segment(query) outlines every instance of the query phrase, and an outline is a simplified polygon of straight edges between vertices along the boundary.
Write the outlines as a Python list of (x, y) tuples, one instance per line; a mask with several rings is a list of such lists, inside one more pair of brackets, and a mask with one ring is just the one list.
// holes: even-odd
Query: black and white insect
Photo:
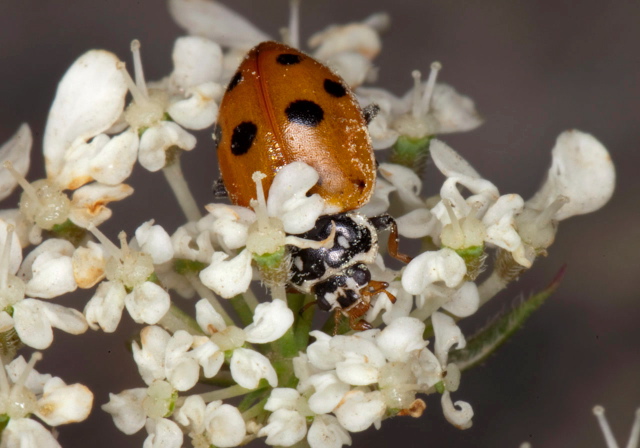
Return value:
[(389, 238), (389, 251), (392, 256), (404, 262), (410, 262), (409, 256), (398, 253), (398, 240), (397, 225), (390, 215), (385, 214), (371, 218), (352, 212), (321, 216), (313, 229), (299, 236), (308, 240), (321, 241), (327, 239), (335, 229), (332, 247), (302, 248), (290, 246), (292, 261), (290, 284), (300, 292), (315, 295), (317, 307), (325, 311), (336, 311), (336, 319), (341, 315), (348, 316), (351, 329), (364, 330), (372, 328), (370, 324), (361, 318), (369, 308), (372, 297), (379, 293), (384, 293), (395, 303), (395, 297), (386, 290), (388, 283), (372, 280), (371, 274), (367, 266), (375, 261), (378, 251), (378, 231), (387, 229), (391, 230)]

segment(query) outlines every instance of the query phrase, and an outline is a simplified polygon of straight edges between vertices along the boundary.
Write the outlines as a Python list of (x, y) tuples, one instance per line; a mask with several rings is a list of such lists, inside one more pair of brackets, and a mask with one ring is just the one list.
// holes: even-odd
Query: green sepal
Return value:
[(390, 160), (391, 163), (399, 164), (410, 168), (420, 176), (423, 172), (429, 156), (429, 144), (433, 136), (428, 136), (420, 138), (413, 138), (406, 136), (400, 136), (397, 140), (392, 149)]
[(482, 256), (484, 253), (484, 245), (479, 246), (473, 246), (461, 249), (455, 250), (456, 253), (467, 263), (472, 260)]
[(273, 253), (269, 253), (261, 255), (252, 254), (253, 259), (257, 264), (260, 269), (266, 269), (266, 270), (279, 268), (285, 255), (285, 248), (283, 245), (279, 250)]
[(151, 273), (147, 279), (148, 282), (154, 283), (158, 285), (162, 286), (160, 281), (155, 271)]
[(446, 391), (446, 388), (443, 381), (440, 381), (434, 385), (435, 390), (439, 393), (442, 394)]
[(60, 224), (54, 225), (49, 232), (53, 234), (58, 238), (64, 239), (72, 243), (74, 247), (78, 247), (86, 240), (87, 236), (87, 230), (78, 226), (72, 222), (68, 218), (66, 221)]
[(178, 258), (174, 260), (174, 271), (181, 275), (194, 274), (198, 274), (209, 265), (198, 261), (194, 261), (185, 259)]
[(517, 304), (511, 309), (497, 316), (491, 323), (467, 340), (467, 344), (464, 349), (456, 350), (449, 354), (449, 361), (457, 364), (461, 372), (477, 365), (482, 362), (493, 353), (517, 331), (531, 315), (535, 311), (546, 301), (557, 288), (564, 275), (566, 266), (563, 266), (548, 286), (543, 290)]
[(179, 395), (177, 390), (174, 390), (172, 394), (168, 412), (163, 416), (166, 418), (170, 417), (172, 414), (175, 408), (176, 402), (178, 398)]
[(7, 414), (4, 414), (0, 415), (0, 436), (8, 424), (10, 420), (10, 418)]

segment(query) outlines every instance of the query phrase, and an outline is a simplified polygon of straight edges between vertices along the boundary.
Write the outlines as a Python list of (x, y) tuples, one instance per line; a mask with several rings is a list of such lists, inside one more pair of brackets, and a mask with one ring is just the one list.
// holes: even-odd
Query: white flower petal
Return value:
[(230, 260), (225, 262), (229, 257), (225, 252), (215, 252), (212, 257), (210, 266), (201, 271), (199, 276), (204, 285), (208, 287), (224, 298), (231, 298), (247, 291), (252, 278), (251, 257), (251, 253), (246, 249)]
[(288, 409), (292, 410), (296, 408), (300, 394), (297, 390), (290, 388), (274, 388), (272, 391), (264, 407), (267, 410), (273, 412), (279, 409)]
[(269, 36), (259, 30), (243, 17), (216, 1), (200, 0), (170, 0), (169, 5), (170, 12), (176, 22), (182, 27), (187, 30), (189, 34), (206, 37), (223, 46), (248, 48), (264, 41), (271, 40)]
[(188, 36), (178, 38), (175, 42), (172, 55), (174, 66), (174, 70), (171, 76), (172, 81), (180, 87), (184, 89), (197, 86), (206, 82), (218, 81), (222, 73), (222, 52), (220, 47), (217, 43), (202, 37)]
[(105, 333), (111, 333), (116, 330), (121, 318), (124, 307), (124, 301), (127, 294), (125, 289), (122, 283), (106, 281), (99, 285), (94, 295), (89, 301), (85, 307), (84, 314), (90, 327), (94, 330), (102, 329)]
[(345, 52), (356, 52), (365, 56), (369, 59), (375, 58), (381, 49), (381, 41), (379, 36), (375, 29), (363, 23), (349, 23), (351, 24), (340, 26), (332, 26), (327, 29), (320, 32), (316, 33), (309, 38), (309, 46), (314, 49), (314, 57), (322, 60), (326, 60), (333, 55)]
[(207, 128), (213, 124), (218, 116), (219, 108), (217, 100), (225, 90), (220, 84), (214, 83), (206, 83), (189, 89), (186, 93), (189, 97), (171, 104), (167, 110), (172, 119), (180, 125), (188, 129), (195, 130), (201, 130)]
[(268, 424), (258, 431), (258, 437), (262, 437), (267, 436), (265, 444), (275, 446), (282, 446), (286, 447), (291, 446), (302, 440), (307, 432), (307, 425), (305, 417), (293, 410), (282, 409), (278, 409), (269, 416)]
[(425, 208), (418, 208), (396, 219), (399, 234), (408, 238), (421, 238), (425, 236), (439, 234), (442, 226), (438, 218)]
[[(37, 395), (41, 395), (43, 393), (45, 384), (52, 379), (52, 375), (48, 374), (40, 374), (35, 369), (31, 369), (24, 384), (28, 389)], [(28, 365), (27, 361), (21, 355), (13, 359), (9, 364), (4, 367), (9, 377), (14, 384), (18, 381)]]
[(95, 180), (103, 184), (113, 186), (117, 185), (123, 182), (131, 175), (138, 153), (139, 138), (137, 132), (130, 129), (110, 139), (90, 161), (88, 173)]
[(334, 416), (330, 415), (317, 415), (314, 420), (308, 432), (307, 440), (311, 448), (340, 448), (344, 445), (351, 445), (352, 441), (349, 432), (342, 427)]
[(60, 305), (45, 302), (33, 299), (25, 299), (14, 305), (14, 312), (13, 317), (16, 331), (22, 342), (31, 347), (37, 349), (44, 349), (50, 346), (53, 340), (53, 336), (52, 325), (72, 334), (80, 334), (87, 330), (87, 324), (83, 315), (77, 311)]
[(225, 246), (232, 250), (238, 249), (246, 245), (248, 233), (248, 227), (256, 220), (256, 216), (254, 212), (248, 208), (223, 204), (210, 204), (205, 207), (215, 219), (210, 227), (211, 231), (221, 239)]
[(185, 391), (191, 389), (198, 381), (200, 368), (196, 360), (187, 354), (193, 343), (193, 336), (183, 330), (178, 330), (173, 335), (168, 342), (166, 347), (164, 360), (165, 366), (166, 377), (170, 384), (178, 391)]
[(473, 282), (465, 282), (453, 295), (448, 302), (442, 305), (442, 308), (458, 317), (466, 317), (475, 313), (479, 307), (479, 294), (477, 285)]
[(74, 252), (72, 257), (73, 275), (78, 287), (85, 289), (92, 287), (105, 278), (105, 270), (106, 258), (103, 246), (92, 241), (88, 241), (86, 245), (77, 248)]
[(246, 338), (248, 342), (261, 344), (275, 341), (284, 335), (294, 322), (294, 315), (285, 302), (279, 299), (276, 299), (271, 302), (258, 304), (254, 312), (253, 323), (245, 328)]
[(364, 206), (357, 210), (357, 212), (370, 217), (377, 216), (387, 211), (390, 205), (389, 194), (397, 189), (395, 187), (381, 178), (377, 178), (375, 187), (371, 199)]
[(276, 387), (278, 382), (276, 373), (269, 360), (263, 355), (252, 350), (242, 348), (238, 348), (234, 350), (230, 363), (230, 369), (232, 377), (240, 386), (249, 389), (253, 389), (257, 388), (261, 379), (265, 378), (272, 387)]
[(452, 288), (457, 286), (463, 279), (466, 272), (466, 266), (463, 259), (454, 251), (447, 248), (436, 251), (427, 251), (412, 260), (405, 269), (402, 278), (402, 285), (405, 290), (412, 294), (421, 294), (427, 287), (433, 283), (441, 281), (448, 287)]
[(339, 380), (334, 372), (327, 372), (314, 375), (309, 378), (309, 383), (312, 384), (316, 391), (309, 397), (308, 402), (310, 410), (316, 414), (323, 414), (331, 412), (341, 403), (350, 389), (349, 385)]
[(459, 132), (463, 132), (475, 129), (482, 124), (482, 119), (476, 110), (473, 100), (466, 96), (460, 94), (452, 87), (448, 85), (437, 83), (434, 88), (430, 104), (430, 114), (435, 118), (437, 125), (436, 134)]
[(212, 378), (218, 373), (224, 361), (224, 352), (214, 343), (207, 337), (202, 336), (195, 338), (194, 347), (189, 354), (202, 366), (204, 375), (207, 378)]
[(159, 225), (153, 225), (153, 219), (138, 227), (135, 232), (135, 237), (141, 251), (151, 255), (154, 264), (158, 265), (166, 262), (172, 259), (174, 255), (173, 248), (169, 234)]
[(72, 199), (72, 209), (69, 218), (73, 223), (81, 227), (86, 228), (91, 224), (98, 226), (111, 217), (112, 211), (106, 205), (111, 202), (119, 201), (133, 194), (133, 188), (125, 184), (121, 184), (114, 186), (108, 186), (97, 183), (93, 183), (82, 187), (74, 192)]
[(218, 313), (207, 299), (202, 299), (196, 303), (196, 320), (201, 329), (207, 334), (211, 335), (223, 330), (227, 327), (222, 316)]
[(414, 351), (420, 350), (426, 346), (428, 342), (423, 340), (423, 335), (425, 328), (425, 324), (421, 321), (415, 318), (409, 317), (400, 317), (390, 322), (376, 337), (376, 343), (389, 362), (407, 362), (412, 355)]
[(6, 161), (11, 162), (15, 170), (19, 172), (22, 176), (26, 176), (30, 162), (30, 156), (33, 139), (29, 125), (24, 123), (12, 137), (0, 147), (0, 166), (2, 166), (0, 170), (0, 200), (6, 199), (17, 186), (17, 182), (11, 173), (6, 169), (1, 165)]
[(375, 423), (380, 421), (386, 412), (386, 406), (383, 400), (382, 393), (377, 391), (368, 393), (359, 390), (355, 390), (348, 393), (345, 402), (338, 407), (334, 412), (341, 425), (347, 430), (351, 432), (359, 432), (365, 430)]
[(202, 432), (197, 430), (203, 428), (206, 405), (203, 398), (199, 395), (190, 395), (185, 400), (183, 404), (174, 415), (175, 420), (180, 424), (184, 426), (191, 426), (196, 432)]
[(26, 418), (10, 419), (2, 434), (2, 446), (9, 448), (62, 448), (53, 435), (45, 427), (35, 420)]
[(87, 140), (103, 132), (112, 126), (120, 116), (123, 110), (127, 87), (123, 76), (117, 67), (119, 60), (114, 54), (101, 50), (90, 50), (75, 61), (62, 78), (49, 114), (45, 131), (43, 147), (48, 178), (55, 179), (62, 169), (65, 162), (65, 152), (74, 142)]
[(402, 201), (412, 207), (423, 207), (423, 201), (419, 196), (422, 185), (422, 182), (415, 172), (409, 168), (400, 165), (387, 163), (382, 163), (379, 167), (380, 174), (395, 187)]
[(74, 291), (77, 287), (73, 274), (73, 269), (71, 258), (75, 249), (70, 242), (60, 239), (49, 239), (34, 249), (24, 260), (18, 274), (26, 282), (26, 294), (33, 297), (52, 298), (60, 296), (68, 292)]
[(146, 419), (146, 415), (143, 409), (142, 404), (143, 399), (147, 396), (147, 388), (137, 388), (133, 389), (125, 390), (118, 394), (109, 394), (110, 401), (106, 404), (102, 405), (102, 410), (111, 414), (115, 424), (118, 429), (125, 434), (130, 435), (136, 433), (144, 426)]
[(311, 331), (309, 335), (317, 339), (316, 341), (310, 344), (307, 349), (307, 354), (309, 362), (318, 369), (323, 370), (330, 370), (335, 369), (336, 363), (344, 359), (342, 354), (339, 351), (333, 350), (330, 344), (332, 337), (319, 330)]
[(168, 293), (161, 287), (154, 283), (148, 281), (137, 287), (125, 297), (125, 305), (130, 315), (135, 322), (140, 323), (145, 323), (151, 325), (155, 324), (166, 314), (170, 307), (170, 298)]
[(183, 433), (179, 426), (174, 422), (165, 418), (159, 419), (147, 419), (146, 426), (147, 431), (149, 434), (143, 444), (143, 448), (181, 448), (183, 443)]
[(241, 444), (246, 434), (246, 424), (241, 414), (237, 408), (228, 404), (223, 404), (211, 411), (207, 408), (205, 425), (211, 442), (217, 447), (224, 448), (237, 446)]
[(454, 345), (459, 349), (463, 348), (467, 345), (465, 339), (460, 329), (455, 323), (452, 317), (436, 311), (431, 317), (435, 336), (435, 354), (440, 362), (441, 365), (446, 365), (448, 353)]
[(319, 216), (324, 213), (324, 201), (317, 193), (307, 197), (307, 192), (317, 183), (319, 176), (315, 169), (303, 162), (293, 162), (283, 167), (276, 175), (270, 188), (267, 203), (268, 216), (281, 218), (287, 233), (297, 234), (305, 232), (313, 228)]
[(165, 166), (166, 158), (166, 150), (173, 146), (188, 151), (193, 149), (196, 144), (196, 140), (194, 136), (183, 129), (176, 123), (168, 121), (163, 121), (158, 124), (147, 129), (142, 135), (140, 142), (138, 157), (140, 164), (146, 169), (152, 172), (158, 171)]
[(373, 67), (370, 59), (360, 53), (353, 51), (348, 51), (334, 54), (325, 59), (319, 58), (325, 62), (327, 66), (331, 68), (334, 72), (340, 76), (349, 87), (354, 88), (364, 83), (369, 77)]
[(526, 202), (527, 207), (542, 210), (550, 205), (560, 196), (569, 197), (569, 203), (564, 205), (555, 215), (555, 219), (562, 220), (573, 216), (592, 212), (604, 206), (610, 199), (614, 191), (616, 174), (610, 155), (604, 146), (591, 135), (576, 130), (572, 130), (561, 133), (552, 151), (552, 164), (545, 182), (542, 187), (533, 198)]
[(145, 383), (149, 385), (156, 380), (161, 380), (165, 378), (164, 361), (165, 351), (171, 337), (169, 333), (163, 329), (157, 326), (150, 326), (142, 329), (140, 333), (141, 339), (141, 348), (135, 341), (132, 345), (133, 357), (138, 367), (141, 376)]
[(34, 412), (37, 416), (50, 426), (79, 422), (85, 420), (90, 414), (93, 403), (93, 394), (87, 387), (81, 384), (66, 385), (61, 379), (57, 382), (53, 380), (45, 384), (44, 395), (38, 401), (38, 409)]
[(452, 402), (449, 391), (445, 391), (442, 395), (441, 399), (441, 403), (444, 415), (447, 421), (459, 429), (469, 429), (472, 425), (473, 409), (468, 403), (461, 401)]

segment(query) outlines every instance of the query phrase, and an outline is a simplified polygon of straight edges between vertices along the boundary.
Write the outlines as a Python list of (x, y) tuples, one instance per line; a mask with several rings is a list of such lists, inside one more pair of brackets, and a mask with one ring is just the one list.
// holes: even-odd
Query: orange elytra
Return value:
[(255, 185), (250, 176), (257, 170), (267, 175), (262, 183), (267, 193), (277, 171), (293, 161), (302, 161), (315, 168), (319, 175), (319, 181), (309, 193), (317, 193), (325, 199), (331, 213), (343, 212), (359, 208), (369, 200), (375, 183), (376, 165), (365, 119), (357, 100), (344, 81), (329, 68), (302, 52), (278, 42), (262, 42), (248, 53), (231, 80), (221, 103), (216, 132), (218, 158), (222, 180), (232, 202), (247, 207), (256, 196)]

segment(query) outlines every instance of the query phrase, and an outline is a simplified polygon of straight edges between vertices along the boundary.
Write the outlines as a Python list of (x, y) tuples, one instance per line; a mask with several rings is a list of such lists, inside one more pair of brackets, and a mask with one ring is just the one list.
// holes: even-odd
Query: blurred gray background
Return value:
[[(463, 375), (461, 388), (453, 397), (472, 403), (475, 413), (473, 428), (461, 432), (444, 421), (437, 396), (427, 398), (428, 407), (421, 419), (399, 418), (384, 423), (381, 429), (354, 435), (353, 445), (363, 447), (408, 446), (513, 448), (527, 440), (536, 448), (605, 446), (590, 409), (596, 404), (604, 405), (620, 444), (625, 445), (635, 409), (640, 406), (640, 296), (638, 292), (640, 236), (640, 157), (638, 120), (640, 109), (640, 1), (486, 1), (440, 0), (426, 1), (302, 0), (302, 39), (330, 24), (361, 20), (374, 11), (388, 11), (393, 24), (383, 39), (383, 52), (376, 61), (380, 68), (379, 85), (401, 95), (411, 86), (410, 70), (426, 71), (434, 59), (444, 63), (440, 79), (473, 98), (486, 123), (477, 131), (443, 138), (504, 192), (516, 192), (527, 198), (536, 191), (550, 163), (550, 151), (559, 132), (573, 127), (594, 134), (609, 149), (618, 171), (617, 189), (613, 199), (602, 211), (563, 222), (549, 258), (542, 259), (478, 318), (463, 325), (467, 335), (520, 294), (527, 294), (545, 286), (563, 264), (569, 265), (566, 277), (554, 296), (499, 353), (482, 366)], [(3, 0), (0, 4), (0, 142), (8, 139), (22, 122), (28, 122), (36, 135), (30, 181), (44, 176), (41, 157), (41, 135), (57, 82), (74, 59), (89, 48), (106, 48), (128, 61), (130, 40), (140, 38), (146, 79), (156, 79), (170, 73), (172, 41), (182, 33), (169, 17), (164, 2), (155, 0), (70, 1)], [(137, 375), (126, 374), (135, 368), (123, 341), (133, 334), (134, 325), (124, 319), (116, 335), (93, 333), (74, 338), (57, 331), (54, 344), (36, 368), (62, 377), (68, 383), (87, 381), (96, 394), (94, 413), (86, 423), (60, 428), (60, 441), (64, 447), (141, 447), (144, 430), (134, 438), (121, 435), (98, 406), (108, 401), (107, 393), (143, 385)], [(113, 238), (121, 228), (130, 233), (143, 221), (154, 218), (171, 232), (182, 222), (162, 177), (137, 168), (133, 178), (137, 196), (114, 206), (115, 216), (103, 229)], [(182, 158), (192, 190), (201, 206), (212, 200), (211, 185), (216, 176), (216, 157), (206, 137), (193, 152)], [(226, 2), (275, 37), (288, 20), (288, 2), (235, 0)], [(81, 294), (65, 303), (81, 310), (90, 295)], [(426, 186), (434, 193), (441, 179), (431, 168)], [(16, 194), (2, 206), (14, 206)]]

